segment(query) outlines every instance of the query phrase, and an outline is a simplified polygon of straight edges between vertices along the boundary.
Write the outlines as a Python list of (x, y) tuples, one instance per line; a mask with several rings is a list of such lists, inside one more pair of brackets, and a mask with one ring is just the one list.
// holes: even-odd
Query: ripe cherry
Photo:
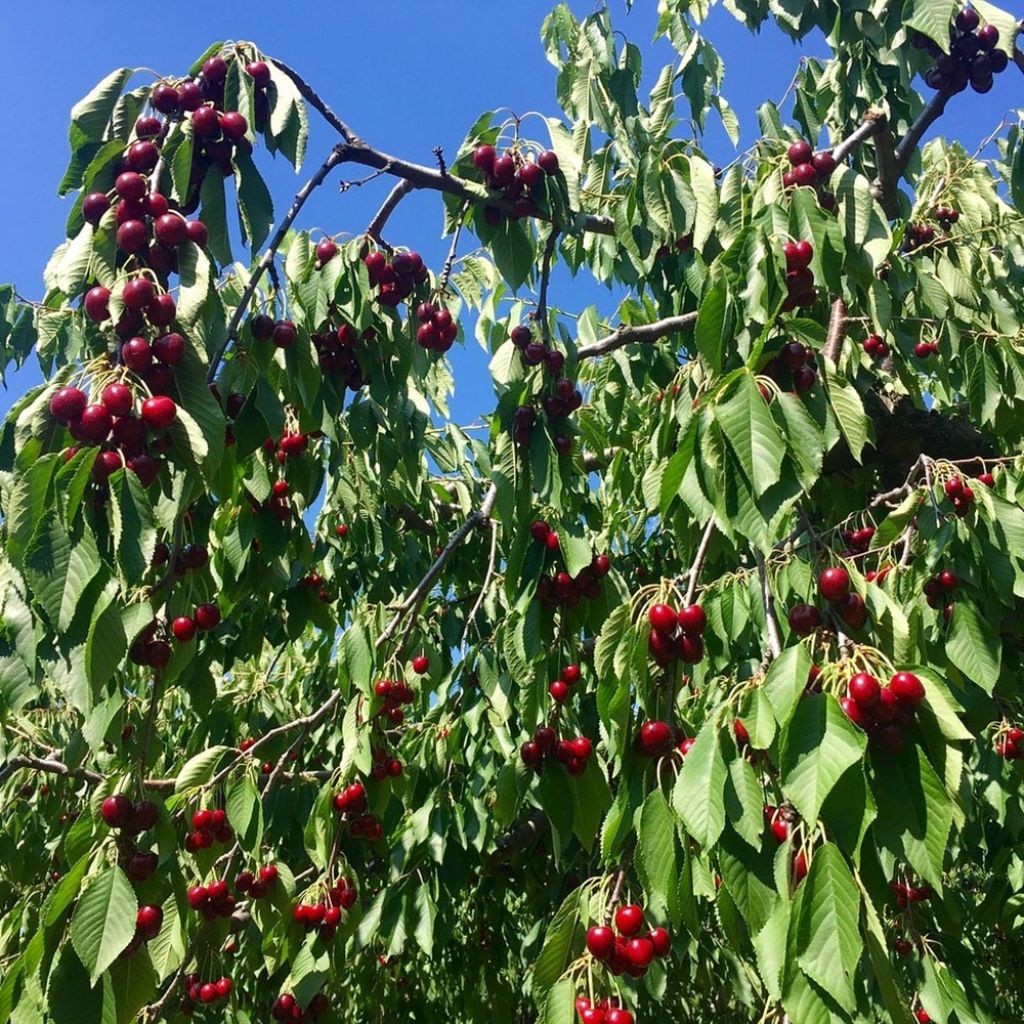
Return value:
[(219, 115), (219, 126), (225, 137), (236, 142), (244, 138), (248, 129), (246, 118), (240, 113), (236, 111), (231, 111)]
[(127, 824), (132, 811), (132, 804), (128, 797), (123, 794), (115, 794), (105, 799), (101, 806), (101, 815), (105, 823), (112, 828), (120, 828)]
[(551, 150), (541, 152), (537, 159), (538, 164), (548, 176), (554, 176), (559, 171), (559, 163), (558, 158), (555, 152)]
[(79, 418), (75, 423), (73, 432), (78, 439), (95, 443), (99, 443), (105, 440), (109, 434), (112, 426), (112, 419), (109, 412), (103, 404), (94, 404), (86, 407)]
[(80, 388), (70, 386), (59, 389), (50, 400), (49, 407), (51, 414), (59, 421), (66, 424), (81, 417), (87, 406), (87, 396)]
[(101, 286), (95, 286), (87, 292), (83, 301), (83, 307), (88, 318), (94, 322), (99, 323), (109, 318), (109, 310), (108, 306), (110, 295), (109, 289)]
[(882, 689), (877, 679), (869, 673), (861, 672), (852, 677), (848, 685), (849, 696), (862, 708), (871, 707), (878, 703)]
[(678, 614), (678, 625), (684, 632), (701, 635), (706, 627), (706, 616), (702, 607), (698, 604), (683, 607)]
[(184, 357), (186, 344), (183, 336), (176, 332), (171, 332), (155, 339), (151, 347), (154, 357), (160, 362), (166, 365), (178, 365)]
[(101, 400), (108, 412), (113, 416), (125, 416), (132, 410), (133, 398), (130, 388), (119, 382), (111, 382), (102, 390)]
[(97, 225), (109, 208), (111, 202), (105, 193), (97, 192), (85, 196), (82, 201), (82, 217), (88, 224)]
[(294, 323), (289, 320), (281, 320), (276, 323), (273, 328), (271, 338), (275, 346), (282, 349), (291, 347), (297, 339), (297, 330)]
[(654, 957), (654, 947), (649, 939), (641, 937), (635, 937), (630, 939), (626, 947), (626, 955), (631, 965), (641, 971), (647, 969)]
[(196, 627), (198, 630), (206, 632), (215, 629), (221, 619), (220, 611), (217, 605), (213, 603), (205, 603), (199, 605), (195, 608), (194, 617)]
[(569, 695), (569, 687), (564, 681), (559, 679), (550, 683), (549, 688), (549, 693), (551, 697), (555, 702), (560, 704), (567, 700)]
[(804, 140), (799, 140), (788, 147), (787, 152), (787, 156), (791, 165), (795, 167), (809, 162), (812, 158), (812, 149), (809, 143)]
[(620, 934), (627, 937), (635, 936), (642, 928), (644, 915), (641, 906), (633, 904), (620, 906), (616, 911), (614, 918), (616, 927)]
[(152, 905), (143, 905), (137, 910), (136, 925), (139, 933), (144, 941), (154, 938), (159, 932), (163, 922), (163, 912), (161, 907)]
[(247, 63), (245, 67), (246, 72), (253, 80), (254, 85), (261, 90), (265, 88), (271, 83), (271, 72), (269, 66), (263, 61), (259, 60)]
[(818, 584), (821, 595), (828, 600), (834, 602), (839, 602), (844, 600), (850, 592), (850, 579), (848, 571), (842, 567), (831, 567), (823, 570), (819, 575)]
[(649, 621), (652, 627), (660, 633), (672, 633), (679, 624), (679, 619), (675, 610), (667, 605), (659, 603), (651, 606), (648, 612)]
[(611, 928), (603, 926), (593, 926), (588, 929), (586, 937), (586, 945), (591, 954), (599, 960), (604, 960), (608, 958), (615, 946), (615, 936)]
[(155, 429), (164, 430), (173, 423), (177, 415), (177, 408), (173, 400), (166, 396), (155, 396), (143, 401), (141, 408), (141, 417), (146, 424)]
[(428, 657), (422, 654), (413, 658), (412, 663), (412, 668), (414, 672), (420, 675), (426, 674), (429, 670), (430, 666)]
[(331, 239), (325, 238), (318, 243), (315, 250), (317, 259), (321, 265), (326, 263), (332, 259), (338, 252), (338, 248), (335, 242)]
[(925, 696), (924, 686), (915, 674), (908, 672), (898, 672), (891, 678), (889, 686), (899, 703), (913, 707), (918, 706), (923, 700)]
[(196, 623), (191, 617), (185, 616), (181, 616), (174, 619), (172, 625), (172, 632), (176, 640), (180, 643), (188, 643), (194, 638), (196, 631)]

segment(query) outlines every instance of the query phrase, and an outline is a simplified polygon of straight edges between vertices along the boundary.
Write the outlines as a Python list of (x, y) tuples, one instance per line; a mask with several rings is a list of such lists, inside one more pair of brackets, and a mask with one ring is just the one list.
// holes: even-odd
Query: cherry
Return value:
[(110, 295), (110, 290), (102, 286), (95, 286), (88, 291), (84, 297), (83, 306), (88, 318), (94, 322), (99, 323), (109, 318), (109, 310), (108, 306)]
[(220, 123), (217, 112), (212, 106), (204, 105), (199, 107), (192, 113), (192, 120), (195, 134), (200, 137), (208, 138), (216, 135), (220, 129)]
[(639, 970), (645, 970), (650, 964), (654, 957), (654, 946), (649, 939), (641, 937), (635, 937), (630, 939), (626, 947), (626, 955), (631, 965)]
[(621, 1007), (612, 1007), (607, 1012), (605, 1016), (605, 1024), (634, 1024), (634, 1018), (631, 1012)]
[(868, 673), (862, 671), (851, 678), (848, 685), (849, 696), (862, 708), (869, 708), (878, 703), (881, 693), (881, 688), (877, 679)]
[(116, 243), (122, 251), (132, 254), (138, 253), (148, 245), (148, 234), (146, 226), (140, 219), (130, 219), (121, 224), (118, 228), (116, 234)]
[(141, 408), (141, 417), (148, 426), (155, 429), (166, 429), (175, 420), (177, 413), (177, 408), (173, 400), (166, 396), (155, 396), (143, 401)]
[(271, 336), (272, 341), (275, 346), (282, 349), (291, 347), (294, 343), (297, 337), (297, 330), (294, 323), (289, 320), (281, 320), (274, 324)]
[(112, 382), (103, 389), (101, 396), (102, 403), (111, 415), (122, 417), (130, 413), (133, 403), (133, 398), (131, 390), (124, 383)]
[(659, 720), (645, 721), (641, 726), (639, 737), (640, 751), (647, 756), (654, 756), (664, 751), (671, 744), (672, 738), (671, 730), (666, 722)]
[(144, 338), (136, 337), (128, 340), (121, 347), (121, 358), (123, 363), (137, 373), (146, 370), (152, 363), (152, 351), (148, 342)]
[(800, 140), (787, 148), (787, 156), (791, 165), (795, 167), (809, 162), (812, 158), (812, 149), (808, 142), (804, 140)]
[(913, 708), (920, 704), (924, 699), (925, 693), (924, 687), (919, 678), (911, 672), (898, 672), (890, 680), (889, 687), (899, 703), (907, 705)]
[(125, 871), (131, 881), (142, 882), (148, 880), (154, 873), (158, 866), (159, 858), (156, 852), (150, 851), (136, 850), (128, 860)]
[(593, 926), (588, 929), (586, 936), (586, 945), (591, 954), (599, 960), (604, 960), (608, 958), (615, 946), (615, 936), (611, 928), (603, 926)]
[(925, 1009), (920, 1007), (915, 1010), (915, 1017), (919, 1024), (931, 1024), (932, 1019)]
[(166, 83), (159, 83), (151, 93), (150, 100), (154, 108), (161, 113), (168, 114), (176, 112), (179, 106), (179, 94), (176, 88)]
[(225, 137), (236, 142), (244, 138), (248, 129), (248, 125), (245, 117), (240, 113), (236, 111), (223, 113), (219, 117), (219, 126)]
[(813, 248), (810, 242), (804, 241), (786, 243), (783, 247), (783, 252), (786, 260), (787, 270), (797, 272), (808, 267), (813, 257)]
[(640, 906), (632, 904), (620, 906), (616, 911), (614, 917), (616, 927), (620, 934), (627, 937), (635, 936), (640, 930), (643, 924), (643, 911)]
[(413, 658), (412, 663), (412, 668), (414, 672), (420, 675), (425, 675), (429, 670), (430, 666), (428, 657), (422, 654)]
[(745, 725), (740, 719), (736, 718), (733, 723), (734, 734), (737, 742), (740, 746), (749, 745), (750, 741), (749, 733)]
[(549, 684), (549, 693), (552, 699), (557, 703), (563, 703), (569, 697), (569, 686), (562, 680), (555, 680)]
[(194, 638), (196, 631), (196, 623), (191, 617), (185, 616), (180, 616), (173, 620), (171, 629), (176, 640), (180, 643), (188, 643)]
[(491, 171), (491, 177), (495, 186), (502, 187), (509, 185), (513, 180), (515, 172), (515, 165), (512, 157), (506, 154), (496, 158), (493, 163)]
[(496, 152), (493, 146), (484, 144), (479, 146), (474, 150), (473, 157), (474, 166), (488, 175), (492, 175), (496, 157)]
[(160, 362), (166, 365), (178, 365), (185, 355), (185, 339), (181, 334), (173, 332), (156, 338), (151, 347), (154, 357)]
[(101, 806), (101, 815), (105, 823), (112, 828), (121, 828), (128, 823), (132, 810), (132, 804), (128, 797), (123, 794), (115, 794), (105, 799)]
[(813, 187), (817, 182), (818, 175), (815, 169), (811, 163), (805, 162), (795, 167), (791, 173), (794, 184), (805, 187)]
[(866, 604), (859, 594), (850, 593), (838, 604), (837, 611), (847, 625), (854, 629), (861, 629), (865, 625), (868, 615)]
[(680, 660), (688, 664), (696, 664), (702, 660), (704, 652), (703, 639), (698, 635), (683, 632), (676, 640), (675, 651)]
[(705, 613), (699, 604), (684, 606), (678, 613), (678, 625), (684, 632), (698, 635), (703, 634), (707, 622)]
[(166, 293), (155, 296), (146, 308), (146, 317), (153, 326), (161, 327), (168, 326), (174, 319), (176, 315), (176, 305), (172, 296)]
[(556, 153), (551, 150), (547, 150), (540, 153), (537, 158), (537, 162), (547, 176), (554, 176), (559, 171), (559, 161)]
[(837, 164), (831, 150), (826, 150), (819, 153), (814, 154), (811, 161), (812, 165), (817, 173), (822, 177), (829, 177), (835, 169)]
[(980, 17), (977, 11), (972, 7), (963, 7), (957, 14), (955, 20), (955, 25), (957, 29), (964, 33), (971, 33), (975, 31), (980, 24)]
[(211, 1004), (218, 999), (218, 992), (216, 984), (212, 982), (208, 982), (201, 985), (200, 992), (200, 1001), (205, 1004)]
[(808, 635), (821, 626), (821, 615), (815, 606), (807, 604), (799, 604), (792, 607), (787, 615), (790, 627), (797, 635), (804, 636)]
[(679, 624), (679, 619), (675, 610), (667, 605), (661, 603), (650, 606), (648, 613), (648, 618), (652, 628), (660, 633), (669, 634), (673, 632)]
[(581, 676), (581, 670), (579, 665), (575, 664), (571, 664), (562, 669), (561, 678), (569, 687), (576, 685), (579, 681)]
[(76, 437), (81, 440), (99, 443), (105, 440), (109, 434), (112, 426), (112, 420), (109, 412), (103, 404), (95, 404), (87, 406), (76, 423), (77, 429)]
[(338, 253), (338, 248), (335, 242), (331, 239), (325, 238), (318, 243), (315, 250), (317, 259), (321, 264), (325, 264), (332, 259)]
[(154, 223), (154, 235), (158, 243), (167, 248), (176, 248), (184, 243), (187, 239), (186, 221), (180, 215), (167, 212), (157, 217)]
[(156, 166), (159, 160), (160, 152), (156, 144), (150, 141), (138, 141), (130, 145), (125, 155), (125, 163), (131, 170), (144, 173), (152, 171)]
[(519, 177), (523, 184), (531, 190), (536, 189), (544, 179), (545, 173), (539, 164), (527, 162), (522, 165), (518, 172)]
[(538, 749), (545, 755), (551, 753), (554, 747), (557, 738), (554, 729), (548, 726), (540, 726), (535, 730), (534, 741)]
[(87, 396), (81, 389), (71, 386), (60, 388), (52, 397), (49, 404), (50, 413), (59, 421), (65, 423), (80, 419), (87, 406)]
[(98, 192), (87, 195), (83, 198), (81, 207), (83, 219), (90, 224), (97, 225), (109, 208), (111, 202), (105, 193)]
[(797, 884), (803, 880), (807, 873), (808, 869), (808, 863), (806, 854), (804, 850), (800, 850), (793, 859), (792, 864), (794, 882)]
[(194, 617), (196, 627), (198, 630), (206, 632), (215, 629), (221, 619), (220, 611), (217, 605), (213, 603), (205, 603), (199, 605), (195, 608)]
[(254, 85), (261, 90), (265, 88), (271, 83), (271, 72), (269, 67), (263, 60), (258, 60), (247, 63), (245, 67), (246, 72), (253, 80)]
[(140, 276), (133, 278), (126, 283), (122, 291), (122, 301), (127, 309), (145, 309), (153, 299), (155, 294), (152, 282), (148, 278)]
[(662, 927), (657, 927), (649, 932), (647, 937), (653, 948), (655, 957), (662, 958), (668, 956), (671, 948), (671, 939), (670, 934), (666, 928)]
[(850, 578), (846, 569), (841, 567), (830, 567), (822, 571), (819, 575), (818, 581), (819, 591), (823, 597), (830, 601), (835, 602), (843, 601), (850, 592)]
[(198, 246), (202, 247), (206, 245), (208, 238), (208, 231), (205, 224), (201, 221), (197, 220), (191, 220), (186, 222), (186, 233), (189, 241)]

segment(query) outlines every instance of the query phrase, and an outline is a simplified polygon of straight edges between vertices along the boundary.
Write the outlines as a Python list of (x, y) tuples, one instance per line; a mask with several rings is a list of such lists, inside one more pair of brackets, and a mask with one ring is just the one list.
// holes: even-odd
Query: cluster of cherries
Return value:
[(225, 810), (221, 808), (197, 810), (192, 817), (192, 832), (186, 837), (185, 848), (191, 853), (211, 847), (215, 841), (223, 845), (229, 845), (234, 840), (234, 833)]
[(874, 333), (867, 336), (862, 343), (863, 350), (871, 359), (881, 360), (887, 357), (890, 353), (890, 347), (886, 341), (879, 335)]
[(343, 815), (360, 815), (366, 812), (367, 802), (365, 788), (362, 783), (355, 781), (334, 796), (333, 804), (336, 811)]
[(450, 349), (458, 334), (458, 323), (447, 308), (439, 307), (435, 302), (429, 300), (420, 303), (415, 312), (420, 325), (417, 330), (416, 341), (422, 348), (443, 353)]
[(700, 604), (689, 605), (677, 610), (664, 603), (656, 603), (648, 609), (648, 619), (652, 629), (649, 638), (649, 649), (659, 665), (666, 666), (676, 658), (688, 664), (701, 662), (704, 652), (703, 635), (707, 623), (706, 616)]
[(904, 252), (909, 253), (914, 251), (935, 241), (935, 230), (931, 225), (923, 223), (910, 223), (907, 227), (902, 244)]
[(233, 986), (232, 979), (228, 976), (223, 976), (218, 979), (204, 982), (198, 973), (190, 973), (185, 976), (183, 983), (186, 993), (180, 1010), (185, 1014), (190, 1016), (198, 1005), (209, 1006), (226, 999), (230, 996)]
[[(191, 213), (198, 206), (200, 187), (209, 167), (215, 165), (225, 178), (233, 173), (232, 156), (235, 149), (250, 153), (252, 148), (247, 136), (249, 126), (241, 112), (223, 110), (228, 63), (224, 56), (216, 55), (204, 61), (201, 73), (195, 80), (184, 80), (175, 85), (163, 81), (155, 87), (151, 95), (152, 106), (169, 119), (179, 120), (190, 114), (194, 138), (187, 193), (183, 208)], [(271, 71), (265, 62), (256, 59), (244, 67), (254, 86), (254, 110), (258, 127), (266, 124), (268, 101), (265, 91), (271, 80)], [(155, 135), (161, 133), (160, 122), (155, 118), (147, 118)]]
[(782, 248), (786, 264), (786, 275), (787, 297), (782, 307), (782, 312), (788, 312), (797, 308), (813, 305), (816, 299), (813, 272), (810, 267), (814, 252), (812, 242), (805, 240), (787, 242)]
[(269, 437), (263, 442), (262, 449), (266, 454), (273, 456), (279, 465), (284, 465), (289, 458), (298, 458), (308, 450), (310, 436), (321, 436), (319, 433), (312, 435), (299, 431), (290, 431), (286, 430), (278, 440)]
[(589, 600), (597, 600), (601, 593), (601, 581), (610, 569), (610, 558), (602, 554), (594, 557), (590, 565), (585, 567), (574, 577), (565, 571), (560, 571), (550, 576), (544, 575), (538, 580), (537, 591), (538, 598), (545, 607), (560, 605), (567, 608), (574, 608), (583, 597)]
[(330, 1005), (327, 997), (323, 992), (319, 992), (314, 995), (304, 1012), (291, 993), (281, 993), (271, 1007), (271, 1016), (275, 1021), (286, 1022), (297, 1022), (315, 1021), (328, 1011)]
[(388, 778), (396, 778), (402, 774), (403, 766), (400, 760), (390, 754), (385, 746), (377, 746), (372, 749), (371, 770), (371, 778), (375, 781), (382, 781)]
[(943, 206), (937, 206), (934, 211), (934, 215), (944, 230), (948, 231), (950, 227), (958, 222), (960, 216), (959, 212), (954, 208)]
[[(831, 150), (825, 150), (814, 153), (809, 143), (804, 140), (800, 140), (787, 148), (787, 157), (792, 169), (783, 173), (783, 184), (785, 188), (801, 187), (818, 188), (828, 181), (837, 165)], [(833, 210), (837, 202), (833, 193), (822, 190), (819, 194), (819, 202), (824, 209)]]
[(930, 340), (922, 340), (916, 343), (913, 349), (915, 357), (923, 360), (939, 352), (939, 342), (934, 339)]
[(143, 833), (155, 825), (158, 817), (158, 809), (152, 801), (144, 800), (133, 803), (124, 793), (117, 793), (105, 799), (101, 806), (101, 816), (108, 827), (122, 831), (125, 835), (135, 835)]
[(238, 892), (254, 900), (265, 898), (275, 884), (279, 876), (278, 869), (273, 863), (259, 867), (257, 872), (243, 870), (236, 876), (235, 887)]
[(194, 639), (196, 632), (209, 632), (216, 628), (221, 619), (219, 607), (215, 603), (207, 602), (195, 606), (192, 616), (178, 616), (171, 622), (171, 631), (176, 640), (180, 643), (187, 643)]
[(293, 346), (298, 336), (297, 327), (292, 320), (285, 318), (275, 320), (267, 314), (259, 313), (252, 317), (249, 322), (250, 331), (254, 340), (260, 342), (272, 342), (276, 348), (287, 349)]
[[(529, 328), (521, 325), (511, 331), (511, 340), (528, 366), (543, 365), (555, 378), (550, 392), (541, 398), (541, 408), (550, 422), (566, 418), (582, 406), (583, 398), (574, 381), (561, 375), (565, 362), (564, 353), (548, 347), (542, 341), (534, 340)], [(513, 417), (513, 439), (519, 445), (525, 447), (531, 443), (538, 412), (532, 405), (524, 404), (516, 408)], [(568, 454), (572, 448), (572, 436), (562, 430), (554, 435), (553, 444), (560, 455)]]
[[(517, 148), (499, 155), (493, 146), (484, 144), (477, 147), (473, 154), (473, 163), (477, 170), (481, 171), (489, 188), (503, 193), (505, 199), (513, 204), (511, 216), (518, 218), (535, 216), (538, 211), (535, 196), (542, 187), (546, 177), (557, 175), (559, 168), (558, 156), (551, 150), (540, 152), (535, 162), (526, 160)], [(487, 222), (493, 226), (500, 224), (504, 212), (499, 206), (489, 205), (483, 210)]]
[[(975, 496), (970, 486), (966, 484), (961, 476), (957, 475), (947, 479), (944, 484), (944, 492), (951, 502), (955, 513), (961, 519), (969, 513), (975, 502)], [(978, 480), (991, 487), (991, 483), (979, 476)], [(992, 480), (991, 474), (982, 474)]]
[(897, 672), (884, 687), (876, 677), (864, 671), (853, 676), (848, 683), (847, 695), (840, 699), (840, 704), (850, 720), (875, 739), (882, 748), (890, 753), (898, 753), (903, 743), (903, 731), (913, 723), (916, 710), (925, 697), (925, 689), (920, 679), (911, 672)]
[(981, 25), (981, 17), (975, 8), (968, 6), (961, 9), (955, 17), (952, 29), (949, 53), (943, 52), (935, 42), (921, 33), (915, 33), (913, 40), (914, 45), (929, 52), (937, 61), (924, 75), (925, 82), (930, 88), (951, 93), (963, 92), (969, 85), (976, 93), (988, 93), (993, 85), (993, 75), (1005, 70), (1009, 62), (1008, 54), (997, 48), (1000, 33), (994, 24)]
[(1024, 759), (1024, 730), (1018, 726), (1012, 726), (1007, 723), (1003, 722), (996, 734), (994, 748), (997, 754), (1007, 760)]
[(539, 774), (543, 769), (545, 760), (552, 759), (564, 765), (567, 772), (574, 776), (582, 775), (593, 752), (591, 740), (584, 736), (569, 738), (559, 738), (554, 728), (548, 725), (540, 725), (535, 731), (533, 739), (525, 742), (521, 745), (520, 752), (523, 762)]
[[(776, 842), (781, 845), (789, 839), (791, 830), (791, 820), (794, 812), (788, 806), (784, 807), (768, 804), (763, 807), (764, 819)], [(802, 848), (794, 853), (791, 864), (792, 873), (794, 884), (798, 885), (806, 877), (809, 866), (806, 850)]]
[(690, 252), (693, 247), (693, 237), (692, 233), (688, 233), (678, 237), (672, 247), (666, 244), (660, 246), (655, 255), (655, 260), (661, 260), (666, 258), (671, 255), (673, 247), (679, 254), (684, 254)]
[(581, 677), (581, 670), (579, 664), (570, 664), (563, 668), (558, 679), (551, 682), (548, 689), (550, 697), (557, 704), (563, 704), (568, 698), (572, 689), (577, 685)]
[(415, 694), (411, 687), (403, 681), (381, 679), (376, 682), (374, 688), (375, 695), (383, 701), (378, 713), (381, 717), (386, 717), (393, 726), (400, 726), (404, 720), (404, 713), (401, 706), (412, 703), (415, 698)]
[(923, 592), (930, 608), (937, 609), (942, 609), (947, 620), (952, 612), (952, 604), (947, 600), (959, 586), (959, 579), (951, 570), (942, 570), (927, 580), (923, 586)]
[(371, 342), (376, 336), (376, 330), (371, 327), (366, 328), (359, 336), (349, 324), (342, 323), (333, 331), (313, 334), (311, 337), (322, 372), (338, 376), (350, 391), (356, 392), (369, 383), (357, 355), (357, 347), (361, 341), (365, 343)]
[(867, 607), (862, 597), (851, 589), (851, 583), (848, 571), (840, 566), (833, 566), (820, 571), (818, 579), (818, 587), (820, 595), (835, 606), (837, 612), (846, 624), (854, 629), (861, 629), (866, 624), (868, 616)]
[(615, 931), (609, 926), (598, 925), (590, 927), (586, 934), (587, 949), (593, 957), (606, 965), (612, 974), (618, 976), (625, 973), (636, 979), (644, 975), (655, 957), (662, 958), (669, 956), (671, 949), (671, 937), (666, 928), (658, 927), (641, 934), (644, 924), (644, 911), (639, 905), (630, 904), (617, 907), (614, 916)]
[(843, 553), (843, 557), (852, 557), (864, 554), (869, 550), (871, 542), (876, 532), (876, 528), (871, 524), (854, 530), (843, 530), (840, 535), (847, 547)]
[(341, 922), (343, 910), (350, 910), (357, 902), (357, 891), (351, 879), (344, 877), (329, 890), (327, 901), (322, 901), (312, 904), (297, 903), (293, 910), (293, 920), (308, 932), (316, 930), (322, 942), (332, 941)]
[[(774, 381), (781, 387), (786, 373), (790, 375), (793, 391), (798, 394), (806, 394), (813, 386), (817, 379), (815, 352), (811, 347), (797, 341), (791, 341), (784, 344), (777, 355), (771, 358), (765, 365), (760, 372)], [(771, 393), (767, 387), (762, 387), (762, 396), (770, 401)]]
[(918, 886), (893, 880), (889, 885), (889, 890), (895, 894), (897, 904), (902, 910), (913, 904), (926, 901), (932, 898), (934, 894), (932, 888), (926, 885)]
[(621, 1006), (617, 999), (610, 997), (605, 997), (594, 1003), (590, 998), (581, 996), (575, 1000), (575, 1007), (582, 1024), (634, 1024), (634, 1016), (629, 1010)]
[(191, 887), (187, 893), (187, 902), (192, 909), (199, 911), (206, 920), (210, 921), (219, 917), (224, 918), (230, 917), (235, 909), (236, 903), (235, 898), (231, 895), (228, 882), (224, 879), (218, 879), (207, 885), (199, 885)]
[(417, 287), (427, 282), (430, 273), (418, 252), (396, 252), (389, 258), (381, 251), (375, 250), (368, 253), (364, 258), (364, 263), (367, 269), (371, 286), (377, 288), (377, 300), (381, 305), (393, 308), (413, 294)]

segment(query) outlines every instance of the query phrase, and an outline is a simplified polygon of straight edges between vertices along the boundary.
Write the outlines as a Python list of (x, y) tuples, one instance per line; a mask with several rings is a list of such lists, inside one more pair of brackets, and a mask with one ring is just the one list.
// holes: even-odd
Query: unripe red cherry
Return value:
[(155, 396), (143, 401), (141, 408), (141, 416), (147, 425), (155, 429), (165, 429), (173, 423), (177, 414), (177, 408), (173, 400), (166, 396)]
[(213, 603), (204, 603), (199, 605), (195, 608), (194, 617), (195, 623), (198, 630), (206, 632), (215, 629), (221, 619), (220, 611), (217, 605)]
[(648, 612), (648, 618), (652, 628), (661, 633), (671, 633), (678, 627), (679, 619), (675, 610), (668, 605), (659, 603), (651, 606)]
[(832, 602), (838, 602), (844, 600), (850, 592), (850, 577), (846, 569), (842, 567), (830, 567), (823, 570), (819, 575), (818, 581), (819, 591), (823, 597)]
[(614, 917), (616, 928), (621, 935), (628, 937), (636, 935), (643, 926), (643, 911), (640, 906), (633, 904), (620, 906), (616, 911)]
[(132, 809), (132, 803), (126, 795), (118, 793), (106, 798), (101, 805), (101, 815), (105, 823), (112, 828), (121, 828), (126, 825), (130, 817)]

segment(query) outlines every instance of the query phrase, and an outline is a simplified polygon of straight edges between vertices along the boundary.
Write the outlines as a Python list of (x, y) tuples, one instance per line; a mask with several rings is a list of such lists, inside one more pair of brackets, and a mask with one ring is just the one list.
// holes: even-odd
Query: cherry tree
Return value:
[[(0, 288), (2, 366), (38, 359), (46, 381), (17, 399), (0, 433), (0, 701), (4, 818), (0, 833), (0, 1018), (17, 1022), (457, 1020), (600, 1024), (658, 1021), (1015, 1021), (1024, 1010), (1021, 652), (1024, 647), (1024, 218), (1022, 123), (1005, 119), (976, 154), (939, 133), (944, 111), (1024, 66), (1015, 18), (989, 3), (724, 0), (729, 14), (754, 32), (770, 20), (796, 40), (820, 29), (832, 56), (801, 61), (785, 104), (762, 103), (757, 144), (722, 168), (702, 148), (709, 121), (739, 139), (720, 58), (701, 29), (712, 3), (660, 0), (658, 30), (678, 55), (641, 94), (642, 56), (602, 6), (582, 20), (560, 4), (544, 22), (541, 39), (558, 77), (549, 119), (483, 113), (455, 154), (388, 155), (331, 109), (329, 90), (247, 41), (220, 45), (158, 79), (122, 68), (73, 107), (61, 196), (74, 197), (38, 302)], [(389, 189), (371, 223), (331, 235), (304, 227), (305, 201), (343, 168)], [(413, 192), (437, 192), (451, 249), (437, 268), (389, 230), (391, 213)], [(453, 420), (451, 346), (479, 344), (488, 352), (494, 396), (479, 424)], [(269, 153), (310, 175), (288, 206), (273, 200), (259, 169)], [(623, 297), (612, 320), (574, 305), (570, 276), (590, 277)], [(337, 133), (331, 150), (306, 158), (311, 117)]]

